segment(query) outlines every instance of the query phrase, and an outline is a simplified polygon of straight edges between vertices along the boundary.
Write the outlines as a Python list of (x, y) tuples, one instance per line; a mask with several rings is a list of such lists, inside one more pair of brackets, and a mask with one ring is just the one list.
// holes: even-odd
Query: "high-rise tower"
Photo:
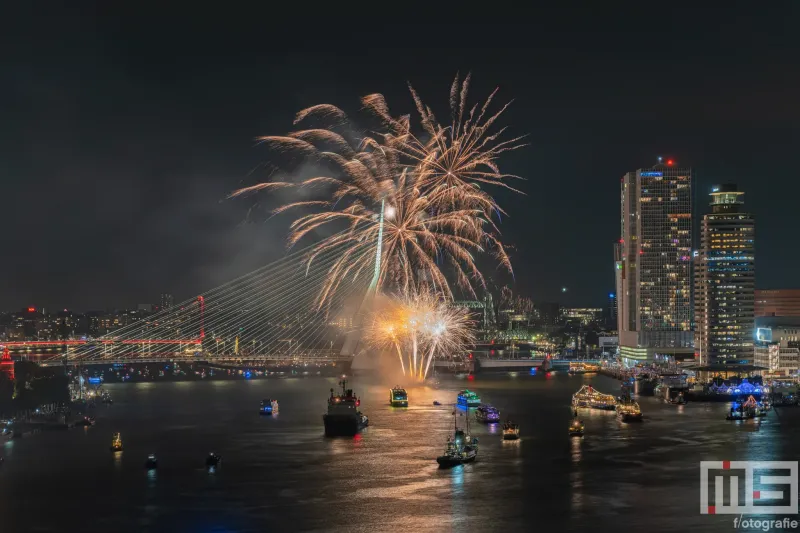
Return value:
[(754, 217), (743, 210), (743, 194), (734, 184), (713, 186), (711, 194), (711, 213), (704, 216), (701, 223), (701, 243), (695, 262), (695, 346), (702, 365), (752, 359), (754, 346), (755, 256), (754, 249)]
[(692, 309), (691, 297), (692, 215), (692, 169), (678, 166), (671, 160), (664, 162), (659, 157), (659, 163), (654, 167), (626, 173), (621, 183), (621, 238), (618, 244), (615, 265), (617, 273), (618, 325), (620, 340), (620, 353), (626, 363), (665, 357), (678, 357), (693, 354)]

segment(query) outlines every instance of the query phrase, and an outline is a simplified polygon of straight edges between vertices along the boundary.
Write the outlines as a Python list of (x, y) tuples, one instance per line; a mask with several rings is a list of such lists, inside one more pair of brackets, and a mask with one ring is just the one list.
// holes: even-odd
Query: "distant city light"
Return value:
[(566, 288), (568, 287), (562, 287), (561, 290), (562, 293), (566, 293), (568, 289)]

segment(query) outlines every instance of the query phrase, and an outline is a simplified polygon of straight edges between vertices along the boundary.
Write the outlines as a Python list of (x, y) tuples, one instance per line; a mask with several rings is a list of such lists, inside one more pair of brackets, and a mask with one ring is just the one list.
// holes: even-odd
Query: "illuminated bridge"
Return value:
[[(361, 347), (360, 338), (361, 321), (369, 295), (374, 294), (376, 276), (372, 272), (343, 279), (334, 294), (321, 303), (318, 298), (331, 267), (342, 251), (334, 248), (316, 255), (310, 263), (307, 248), (287, 255), (281, 259), (214, 289), (100, 337), (64, 340), (16, 341), (0, 344), (6, 366), (11, 359), (28, 359), (44, 365), (69, 364), (101, 364), (164, 361), (253, 362), (314, 363), (351, 361)], [(376, 258), (376, 274), (381, 261)], [(376, 254), (374, 249), (363, 253)]]

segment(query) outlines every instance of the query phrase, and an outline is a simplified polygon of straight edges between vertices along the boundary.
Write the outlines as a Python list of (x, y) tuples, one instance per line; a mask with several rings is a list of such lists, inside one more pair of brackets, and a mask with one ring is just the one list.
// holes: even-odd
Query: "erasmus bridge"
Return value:
[(352, 361), (356, 355), (362, 353), (361, 332), (363, 319), (371, 307), (372, 297), (376, 291), (381, 265), (381, 246), (365, 248), (364, 254), (375, 254), (375, 271), (342, 278), (335, 291), (322, 303), (319, 296), (335, 262), (342, 252), (340, 248), (331, 248), (309, 259), (312, 246), (293, 252), (274, 262), (155, 314), (96, 338), (43, 341), (18, 341), (2, 343), (2, 359), (8, 362), (12, 357), (28, 359), (46, 366), (69, 364), (102, 364), (175, 361), (265, 363), (272, 362), (315, 363)]

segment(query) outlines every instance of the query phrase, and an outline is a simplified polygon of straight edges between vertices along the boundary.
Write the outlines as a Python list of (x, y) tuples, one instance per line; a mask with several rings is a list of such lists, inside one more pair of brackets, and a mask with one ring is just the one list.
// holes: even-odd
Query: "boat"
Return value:
[(508, 420), (503, 426), (503, 440), (515, 440), (519, 439), (520, 430), (519, 425)]
[(761, 410), (759, 404), (752, 395), (751, 395), (746, 402), (742, 403), (733, 402), (729, 413), (726, 417), (726, 420), (743, 420), (760, 418), (766, 416), (766, 411)]
[(642, 414), (638, 403), (634, 401), (629, 401), (617, 405), (616, 409), (618, 418), (624, 423), (637, 422), (642, 421)]
[(466, 389), (461, 391), (458, 395), (457, 399), (457, 403), (459, 407), (467, 408), (478, 407), (481, 405), (481, 399), (476, 393)]
[(617, 402), (613, 395), (605, 394), (599, 392), (593, 389), (592, 385), (584, 385), (580, 390), (573, 395), (572, 404), (574, 408), (591, 408), (603, 410), (614, 410)]
[(277, 400), (265, 399), (261, 401), (260, 410), (260, 415), (269, 415), (278, 414), (279, 410), (279, 405)]
[(112, 441), (112, 445), (111, 443), (110, 450), (113, 452), (122, 451), (123, 449), (123, 445), (121, 439), (120, 433), (115, 433), (113, 436)]
[(149, 454), (146, 460), (145, 464), (145, 468), (149, 470), (152, 470), (157, 468), (158, 464), (157, 457), (153, 454)]
[(688, 402), (687, 401), (683, 392), (679, 392), (674, 398), (670, 398), (668, 401), (669, 403), (677, 405), (684, 405)]
[(75, 426), (82, 427), (80, 426), (86, 427), (93, 426), (95, 423), (95, 418), (90, 416), (85, 416), (80, 420), (76, 422), (75, 421)]
[(408, 395), (406, 390), (398, 386), (396, 386), (390, 390), (389, 401), (391, 406), (396, 407), (408, 407)]
[(469, 416), (466, 417), (466, 429), (459, 429), (457, 426), (458, 413), (454, 410), (453, 414), (454, 418), (454, 432), (453, 436), (448, 438), (447, 446), (443, 455), (437, 457), (437, 462), (441, 468), (448, 468), (474, 462), (476, 459), (478, 451), (478, 442), (477, 438), (472, 438), (469, 433)]
[(441, 406), (442, 404), (438, 400), (434, 400), (433, 403), (434, 406)]
[(490, 405), (480, 405), (476, 410), (475, 415), (477, 422), (493, 423), (498, 422), (500, 418), (500, 414), (498, 410), (494, 407)]
[(211, 452), (206, 459), (206, 466), (209, 468), (220, 466), (222, 461), (222, 457), (213, 452)]
[(360, 404), (360, 400), (354, 395), (353, 390), (346, 388), (346, 380), (342, 379), (339, 383), (342, 389), (341, 394), (336, 395), (332, 387), (328, 403), (328, 409), (327, 413), (323, 415), (326, 436), (353, 436), (369, 425), (368, 417), (360, 412), (359, 408)]
[(585, 430), (584, 424), (580, 419), (574, 418), (569, 428), (569, 435), (572, 437), (579, 437), (584, 435), (584, 428)]

